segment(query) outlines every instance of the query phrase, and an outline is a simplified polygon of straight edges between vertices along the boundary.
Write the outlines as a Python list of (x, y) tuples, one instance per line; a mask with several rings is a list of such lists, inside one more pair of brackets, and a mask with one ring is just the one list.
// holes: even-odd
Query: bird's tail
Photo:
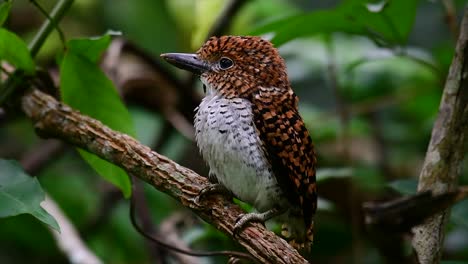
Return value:
[(298, 250), (303, 250), (310, 251), (313, 241), (313, 220), (309, 221), (309, 223), (305, 223), (303, 216), (300, 216), (289, 213), (287, 221), (282, 225), (282, 229), (281, 233), (284, 238), (288, 241), (291, 246)]

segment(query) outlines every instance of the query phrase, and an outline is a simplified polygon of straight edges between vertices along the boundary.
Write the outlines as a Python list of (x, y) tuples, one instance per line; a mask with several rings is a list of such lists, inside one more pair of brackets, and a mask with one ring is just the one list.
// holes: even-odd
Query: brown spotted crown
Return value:
[(266, 88), (274, 87), (279, 88), (289, 89), (289, 83), (286, 72), (286, 67), (284, 61), (270, 42), (259, 37), (251, 36), (223, 36), (221, 37), (211, 37), (197, 52), (198, 57), (207, 64), (208, 70), (201, 74), (201, 79), (214, 89), (228, 97), (247, 97), (261, 87)]

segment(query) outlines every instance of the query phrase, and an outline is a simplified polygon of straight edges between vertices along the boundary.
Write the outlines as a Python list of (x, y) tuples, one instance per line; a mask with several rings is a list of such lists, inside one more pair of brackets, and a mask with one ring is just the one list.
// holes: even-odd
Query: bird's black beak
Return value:
[(209, 68), (208, 64), (199, 58), (196, 54), (182, 53), (164, 53), (166, 54), (161, 54), (161, 57), (178, 68), (190, 71), (195, 74), (200, 75), (204, 72), (208, 70)]

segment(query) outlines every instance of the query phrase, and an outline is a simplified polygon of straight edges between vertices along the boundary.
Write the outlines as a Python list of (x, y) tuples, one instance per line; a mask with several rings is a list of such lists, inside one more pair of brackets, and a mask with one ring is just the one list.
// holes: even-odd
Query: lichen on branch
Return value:
[[(445, 85), (437, 118), (434, 125), (424, 164), (419, 177), (418, 191), (432, 190), (436, 194), (455, 190), (461, 170), (461, 165), (467, 150), (468, 134), (468, 9), (465, 9), (464, 15), (454, 57), (449, 72)], [(415, 235), (413, 239), (413, 245), (420, 263), (425, 264), (438, 263), (441, 257), (445, 226), (450, 212), (446, 211), (432, 217), (422, 225), (413, 229)]]

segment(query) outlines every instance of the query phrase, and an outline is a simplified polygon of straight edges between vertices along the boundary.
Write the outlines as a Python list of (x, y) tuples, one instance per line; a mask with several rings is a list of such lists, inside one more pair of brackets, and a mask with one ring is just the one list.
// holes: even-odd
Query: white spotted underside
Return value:
[(239, 98), (225, 99), (209, 88), (208, 93), (199, 106), (195, 118), (196, 140), (202, 156), (207, 162), (210, 168), (210, 175), (216, 178), (218, 182), (227, 188), (239, 199), (252, 205), (261, 212), (271, 209), (278, 205), (284, 205), (285, 201), (272, 171), (263, 151), (254, 125), (251, 104), (248, 100)]

